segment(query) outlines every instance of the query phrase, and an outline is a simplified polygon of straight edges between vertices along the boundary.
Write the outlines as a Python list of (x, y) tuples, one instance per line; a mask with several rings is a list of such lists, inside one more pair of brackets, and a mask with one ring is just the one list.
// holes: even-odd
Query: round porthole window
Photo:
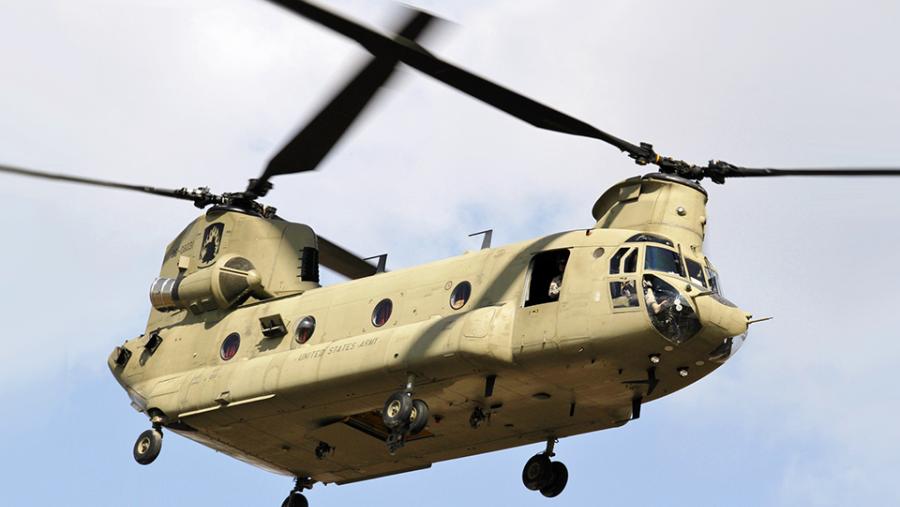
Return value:
[(390, 318), (392, 311), (392, 300), (385, 298), (378, 303), (373, 310), (372, 319), (372, 324), (376, 327), (380, 327), (387, 323)]
[(226, 361), (232, 359), (237, 354), (240, 344), (240, 335), (237, 333), (230, 333), (225, 339), (222, 344), (220, 351), (220, 357)]
[(461, 309), (468, 301), (471, 295), (471, 284), (467, 281), (463, 281), (454, 288), (449, 301), (451, 308), (455, 310)]
[(296, 341), (301, 344), (305, 343), (312, 337), (315, 330), (316, 322), (315, 318), (312, 316), (305, 316), (298, 324), (296, 330)]

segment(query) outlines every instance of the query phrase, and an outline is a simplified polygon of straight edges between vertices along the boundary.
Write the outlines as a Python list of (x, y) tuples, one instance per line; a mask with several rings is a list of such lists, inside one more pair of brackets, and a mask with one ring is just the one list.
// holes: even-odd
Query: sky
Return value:
[[(307, 495), (314, 506), (387, 505), (421, 499), (433, 507), (478, 501), (522, 505), (845, 505), (900, 504), (900, 397), (895, 395), (900, 269), (898, 179), (771, 179), (709, 183), (707, 253), (720, 270), (725, 295), (755, 315), (775, 320), (753, 325), (746, 346), (722, 368), (687, 389), (643, 407), (642, 418), (622, 428), (563, 439), (556, 450), (571, 472), (568, 488), (551, 501), (521, 486), (520, 469), (540, 444), (435, 465), (429, 470), (345, 486), (318, 486)], [(890, 0), (721, 2), (716, 0), (488, 1), (411, 1), (449, 21), (423, 43), (435, 54), (633, 142), (651, 141), (660, 153), (698, 163), (714, 158), (752, 167), (900, 166), (900, 66), (895, 65), (900, 5)], [(357, 44), (259, 0), (0, 0), (0, 164), (171, 188), (209, 186), (216, 192), (240, 189), (367, 56)], [(259, 470), (169, 433), (158, 461), (144, 468), (131, 458), (132, 441), (149, 425), (109, 374), (104, 360), (113, 346), (142, 333), (149, 310), (147, 293), (167, 243), (199, 212), (188, 204), (151, 196), (0, 175), (0, 263), (4, 268), (0, 340), (0, 505), (278, 505), (291, 487), (290, 479)], [(387, 253), (390, 270), (460, 254), (481, 244), (466, 234), (493, 227), (495, 245), (592, 225), (591, 205), (609, 185), (643, 171), (618, 151), (597, 141), (538, 130), (408, 69), (401, 69), (359, 124), (314, 173), (280, 177), (266, 200), (284, 217), (312, 225), (318, 232), (365, 256)], [(386, 31), (395, 25), (400, 5), (388, 0), (329, 0), (327, 6)]]

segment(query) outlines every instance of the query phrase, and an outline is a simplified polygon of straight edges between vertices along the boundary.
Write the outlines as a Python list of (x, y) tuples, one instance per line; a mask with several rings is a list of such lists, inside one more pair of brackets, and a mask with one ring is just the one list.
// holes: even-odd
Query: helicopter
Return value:
[[(409, 447), (410, 449), (413, 444), (413, 441), (409, 443)], [(498, 382), (502, 383), (502, 376), (500, 381), (499, 379)], [(159, 350), (161, 351), (165, 349), (160, 348)], [(405, 450), (401, 449), (400, 452), (402, 452)], [(383, 276), (381, 275), (375, 275), (378, 276)], [(203, 244), (207, 244), (209, 243), (205, 243)], [(321, 331), (322, 330), (318, 331), (321, 332)], [(165, 345), (165, 342), (164, 343)]]

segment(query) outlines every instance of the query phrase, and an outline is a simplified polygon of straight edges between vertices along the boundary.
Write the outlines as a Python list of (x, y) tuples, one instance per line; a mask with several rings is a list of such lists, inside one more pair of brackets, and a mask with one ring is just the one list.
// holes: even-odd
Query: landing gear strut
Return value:
[(410, 375), (404, 390), (393, 393), (385, 403), (382, 415), (383, 422), (390, 432), (387, 442), (389, 451), (392, 455), (405, 444), (405, 437), (417, 434), (423, 430), (427, 424), (429, 416), (429, 409), (427, 403), (420, 399), (413, 399), (412, 395), (414, 380), (414, 376)]
[(311, 489), (315, 481), (309, 477), (303, 478), (297, 477), (295, 480), (295, 487), (283, 502), (281, 507), (308, 507), (308, 501), (302, 493), (303, 489)]
[(568, 472), (564, 463), (549, 459), (556, 455), (553, 451), (556, 442), (556, 438), (548, 438), (546, 451), (531, 457), (526, 463), (522, 472), (523, 485), (530, 490), (540, 491), (543, 496), (550, 498), (557, 496), (564, 490), (568, 480)]

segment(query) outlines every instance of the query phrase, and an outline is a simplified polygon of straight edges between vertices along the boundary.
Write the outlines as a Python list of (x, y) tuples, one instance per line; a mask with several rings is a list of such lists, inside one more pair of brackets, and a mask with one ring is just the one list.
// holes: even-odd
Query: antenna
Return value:
[(378, 259), (376, 270), (376, 274), (385, 272), (386, 268), (386, 261), (388, 254), (384, 253), (379, 255), (374, 256), (363, 259), (365, 261), (373, 259)]
[(481, 247), (482, 250), (490, 248), (492, 239), (492, 235), (493, 229), (489, 229), (474, 233), (468, 235), (469, 237), (473, 237), (484, 234)]

